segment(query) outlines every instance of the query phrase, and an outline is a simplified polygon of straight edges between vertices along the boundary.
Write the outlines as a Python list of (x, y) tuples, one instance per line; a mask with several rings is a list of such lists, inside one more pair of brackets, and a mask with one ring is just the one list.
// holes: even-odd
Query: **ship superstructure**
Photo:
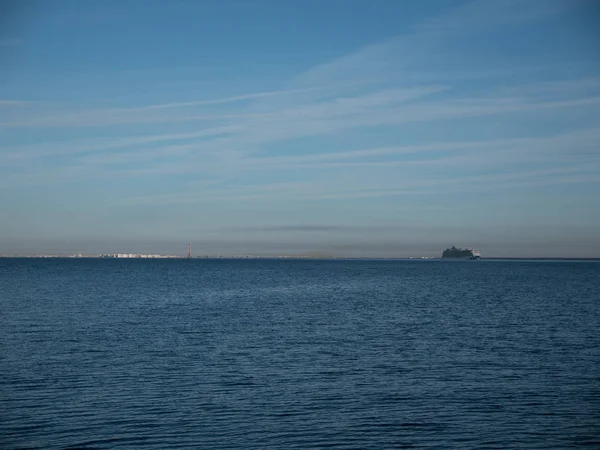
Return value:
[(445, 250), (444, 250), (442, 254), (442, 258), (447, 259), (480, 259), (481, 255), (480, 251), (473, 249), (463, 249), (453, 246)]

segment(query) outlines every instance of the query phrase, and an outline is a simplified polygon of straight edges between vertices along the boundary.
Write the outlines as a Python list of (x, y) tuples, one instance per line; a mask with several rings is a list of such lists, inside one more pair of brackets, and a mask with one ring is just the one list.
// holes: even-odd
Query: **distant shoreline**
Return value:
[[(193, 256), (189, 258), (186, 256), (169, 256), (171, 255), (148, 257), (135, 257), (117, 258), (94, 255), (87, 256), (51, 255), (0, 255), (0, 259), (77, 259), (120, 260), (185, 260), (189, 259), (196, 260), (366, 260), (389, 261), (458, 261), (462, 262), (469, 261), (476, 264), (475, 260), (456, 259), (436, 257), (401, 257), (335, 256), (272, 255), (264, 256), (260, 255), (220, 256)], [(486, 257), (477, 261), (600, 261), (600, 257)]]

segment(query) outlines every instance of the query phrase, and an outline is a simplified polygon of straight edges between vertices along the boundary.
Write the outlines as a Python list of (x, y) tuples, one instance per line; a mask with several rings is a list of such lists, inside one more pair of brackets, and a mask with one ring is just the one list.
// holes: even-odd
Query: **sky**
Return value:
[(40, 1), (14, 0), (0, 3), (0, 254), (145, 252), (186, 255), (189, 242), (195, 254), (235, 254), (410, 257), (437, 256), (450, 245), (480, 249), (484, 257), (600, 257), (600, 5), (594, 0), (477, 0), (473, 1), (317, 0)]

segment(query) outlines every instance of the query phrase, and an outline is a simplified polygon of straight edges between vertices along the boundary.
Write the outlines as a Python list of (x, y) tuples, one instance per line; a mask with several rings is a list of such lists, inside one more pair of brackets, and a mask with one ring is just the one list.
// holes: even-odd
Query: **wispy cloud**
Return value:
[(124, 109), (120, 111), (144, 111), (160, 109), (180, 108), (185, 107), (223, 104), (232, 103), (262, 98), (300, 93), (323, 90), (324, 88), (315, 87), (313, 88), (297, 89), (283, 90), (267, 92), (252, 93), (241, 95), (215, 99), (171, 103), (159, 104)]
[(17, 100), (0, 100), (0, 107), (20, 106), (27, 104), (29, 102)]
[[(481, 33), (504, 28), (511, 25), (524, 25), (557, 15), (566, 10), (578, 7), (573, 2), (566, 0), (552, 0), (548, 2), (541, 0), (526, 2), (515, 0), (476, 0), (463, 5), (437, 17), (431, 18), (412, 27), (408, 32), (374, 44), (368, 45), (352, 53), (314, 67), (294, 79), (293, 86), (303, 86), (335, 80), (342, 82), (358, 78), (394, 82), (400, 76), (403, 81), (419, 82), (425, 74), (427, 79), (438, 78), (446, 79), (450, 60), (464, 61), (462, 45), (457, 45), (457, 40), (465, 38), (476, 39)], [(515, 70), (515, 66), (499, 65), (492, 69), (485, 60), (478, 64), (476, 60), (465, 61), (464, 74), (479, 72), (488, 77), (497, 71)], [(490, 47), (487, 52), (493, 52), (496, 48)]]
[[(194, 139), (201, 140), (210, 137), (215, 137), (227, 135), (240, 129), (232, 125), (202, 129), (190, 132), (155, 134), (114, 138), (98, 138), (75, 140), (24, 146), (13, 146), (0, 148), (0, 160), (14, 160), (33, 159), (48, 156), (73, 155), (91, 153), (100, 154), (119, 149), (125, 149), (127, 153), (131, 152), (135, 153), (136, 148), (142, 146), (150, 146), (167, 142), (170, 147), (176, 142)], [(159, 153), (164, 155), (166, 148), (160, 147)]]
[(555, 16), (576, 6), (571, 0), (530, 0), (525, 2), (518, 0), (477, 0), (465, 4), (440, 17), (430, 18), (412, 28), (415, 33), (436, 33), (446, 37), (455, 33), (463, 34), (477, 32), (489, 32), (517, 25), (529, 24)]
[[(504, 162), (518, 163), (529, 162), (544, 162), (553, 161), (557, 154), (562, 162), (578, 158), (583, 150), (583, 156), (589, 155), (590, 150), (596, 151), (600, 135), (600, 127), (587, 130), (537, 138), (506, 139), (475, 141), (439, 142), (416, 145), (398, 146), (326, 153), (316, 153), (308, 155), (292, 156), (257, 157), (249, 158), (244, 162), (243, 167), (264, 170), (292, 170), (305, 167), (357, 165), (363, 167), (371, 165), (387, 166), (394, 165), (433, 164), (458, 164), (463, 165), (468, 163), (494, 165)], [(395, 160), (386, 159), (381, 162), (374, 158), (407, 155), (420, 155), (420, 158), (407, 160), (402, 158)]]
[[(568, 167), (577, 167), (576, 175), (589, 180), (590, 174), (577, 165), (585, 160), (591, 168), (597, 159), (589, 149), (599, 130), (589, 126), (581, 135), (557, 130), (551, 136), (515, 137), (508, 139), (434, 136), (407, 143), (400, 136), (398, 144), (348, 149), (313, 143), (290, 154), (285, 145), (302, 139), (323, 136), (343, 137), (364, 130), (377, 134), (404, 129), (409, 136), (413, 126), (429, 124), (438, 128), (444, 124), (449, 135), (455, 125), (464, 125), (469, 120), (513, 121), (526, 114), (566, 117), (585, 110), (589, 116), (600, 113), (600, 83), (598, 77), (583, 76), (554, 79), (541, 84), (515, 83), (510, 75), (523, 68), (500, 64), (494, 68), (474, 60), (463, 66), (462, 73), (447, 75), (446, 62), (454, 58), (461, 61), (465, 36), (474, 40), (480, 34), (545, 20), (573, 6), (567, 1), (532, 2), (484, 0), (472, 2), (410, 28), (405, 33), (312, 67), (273, 89), (239, 95), (117, 108), (88, 109), (85, 105), (55, 111), (39, 105), (27, 105), (19, 115), (0, 116), (0, 127), (29, 129), (60, 128), (68, 131), (84, 127), (98, 127), (97, 135), (107, 137), (0, 147), (0, 162), (10, 164), (11, 172), (1, 182), (4, 186), (34, 183), (55, 183), (72, 180), (165, 175), (213, 176), (231, 181), (240, 176), (253, 177), (257, 174), (302, 172), (300, 185), (267, 189), (251, 188), (213, 189), (178, 197), (184, 201), (279, 198), (365, 198), (390, 195), (412, 195), (452, 184), (467, 185), (486, 176), (470, 172), (493, 169), (514, 170), (517, 164), (538, 164), (546, 170), (551, 164), (563, 164), (564, 168), (546, 175), (549, 182), (575, 181)], [(133, 135), (123, 134), (124, 125), (175, 125), (185, 131)], [(301, 185), (313, 181), (315, 171), (341, 171), (344, 176), (329, 175), (333, 181), (312, 187)], [(403, 180), (379, 179), (376, 174), (379, 169), (396, 170)], [(461, 76), (495, 80), (484, 89), (476, 83), (465, 83)], [(439, 173), (441, 168), (455, 168), (462, 176), (448, 177)], [(174, 201), (169, 194), (154, 196), (153, 201)], [(517, 175), (519, 183), (533, 174), (524, 171)], [(41, 163), (48, 157), (58, 158), (51, 167)], [(0, 106), (15, 106), (22, 103), (5, 99)], [(35, 167), (45, 173), (40, 177)]]
[[(472, 192), (475, 185), (478, 192), (513, 189), (525, 187), (577, 184), (600, 184), (600, 163), (596, 158), (579, 160), (575, 158), (570, 162), (561, 161), (560, 165), (554, 166), (555, 161), (551, 160), (548, 166), (536, 164), (535, 168), (523, 164), (527, 157), (513, 162), (508, 171), (491, 171), (498, 166), (499, 160), (493, 159), (485, 165), (482, 158), (473, 164), (474, 171), (453, 175), (453, 170), (446, 171), (443, 175), (438, 174), (434, 177), (422, 178), (419, 173), (410, 176), (415, 167), (412, 163), (406, 163), (408, 170), (399, 172), (404, 176), (390, 180), (385, 172), (368, 173), (370, 168), (381, 167), (404, 169), (402, 164), (386, 163), (376, 166), (365, 164), (353, 166), (357, 171), (334, 175), (330, 174), (328, 178), (310, 181), (267, 184), (239, 185), (216, 183), (173, 194), (165, 194), (123, 199), (120, 204), (129, 205), (192, 204), (211, 202), (248, 201), (308, 201), (370, 199), (386, 197), (406, 197), (466, 192)], [(446, 168), (462, 168), (469, 160), (455, 160), (447, 158), (439, 162), (438, 166)], [(513, 157), (524, 152), (520, 149), (512, 153)], [(423, 162), (430, 165), (435, 164), (431, 162)]]

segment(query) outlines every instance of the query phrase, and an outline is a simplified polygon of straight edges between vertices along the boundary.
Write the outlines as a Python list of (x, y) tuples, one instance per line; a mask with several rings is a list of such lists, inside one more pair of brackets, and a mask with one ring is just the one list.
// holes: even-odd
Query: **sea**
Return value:
[(0, 258), (0, 449), (390, 449), (394, 448), (479, 449), (543, 449), (600, 448), (600, 261), (512, 261), (241, 259), (203, 259), (141, 260), (66, 258), (34, 259)]

